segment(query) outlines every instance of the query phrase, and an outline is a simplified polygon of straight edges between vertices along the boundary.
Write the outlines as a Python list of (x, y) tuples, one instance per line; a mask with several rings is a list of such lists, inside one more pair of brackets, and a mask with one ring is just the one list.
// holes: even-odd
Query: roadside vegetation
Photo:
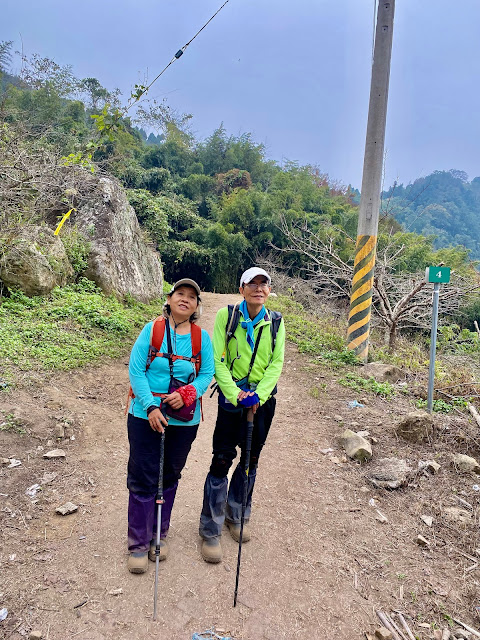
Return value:
[(89, 280), (81, 279), (78, 283), (55, 289), (47, 297), (28, 297), (20, 292), (12, 292), (8, 298), (4, 298), (0, 307), (0, 360), (2, 364), (1, 382), (4, 389), (21, 380), (25, 382), (40, 374), (55, 370), (68, 370), (100, 362), (106, 358), (117, 358), (127, 353), (144, 324), (161, 313), (163, 299), (155, 300), (146, 305), (131, 299), (120, 301), (113, 296), (106, 296)]
[[(281, 311), (285, 319), (288, 340), (296, 344), (299, 351), (309, 355), (311, 364), (334, 373), (339, 384), (353, 390), (357, 399), (370, 394), (392, 401), (397, 394), (410, 395), (417, 408), (426, 408), (426, 396), (429, 362), (429, 334), (425, 332), (399, 340), (395, 353), (385, 347), (382, 334), (377, 328), (372, 331), (369, 359), (395, 365), (402, 368), (406, 375), (406, 381), (401, 384), (391, 384), (387, 382), (379, 382), (361, 375), (361, 362), (346, 347), (346, 328), (345, 319), (337, 314), (307, 310), (287, 294), (269, 299), (268, 307)], [(445, 413), (465, 410), (468, 404), (480, 395), (480, 338), (478, 334), (465, 329), (461, 331), (458, 325), (446, 325), (440, 330), (435, 373), (435, 397), (433, 405), (434, 412)]]

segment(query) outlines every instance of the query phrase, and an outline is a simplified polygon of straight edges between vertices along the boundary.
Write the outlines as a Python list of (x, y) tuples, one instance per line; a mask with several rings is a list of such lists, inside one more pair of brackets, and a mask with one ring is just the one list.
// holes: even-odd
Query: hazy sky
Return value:
[[(278, 161), (290, 160), (317, 165), (334, 179), (360, 187), (361, 183), (371, 67), (374, 0), (232, 0), (152, 88), (151, 97), (167, 98), (173, 107), (194, 115), (193, 128), (198, 137), (207, 137), (222, 121), (230, 134), (252, 133), (256, 141), (266, 144), (267, 156)], [(386, 185), (397, 179), (405, 183), (436, 169), (462, 168), (472, 178), (480, 174), (480, 94), (478, 76), (480, 53), (480, 2), (476, 0), (397, 0), (396, 6), (386, 143), (387, 152)], [(97, 77), (106, 88), (120, 88), (126, 101), (134, 84), (153, 78), (220, 6), (224, 0), (85, 0), (73, 4), (58, 0), (0, 0), (0, 40), (11, 40), (28, 55), (33, 53), (52, 58), (60, 64), (71, 64), (76, 77)]]

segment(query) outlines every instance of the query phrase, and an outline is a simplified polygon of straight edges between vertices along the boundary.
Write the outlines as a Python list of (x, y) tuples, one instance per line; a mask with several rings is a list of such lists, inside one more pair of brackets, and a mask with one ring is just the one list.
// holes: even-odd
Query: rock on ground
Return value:
[(480, 475), (480, 465), (476, 459), (472, 457), (462, 454), (455, 454), (453, 458), (453, 464), (459, 471), (466, 472), (474, 472)]
[(372, 457), (372, 449), (370, 443), (363, 437), (347, 428), (340, 438), (340, 442), (349, 457), (362, 462), (370, 460)]
[(373, 467), (366, 476), (370, 483), (379, 488), (394, 489), (399, 488), (407, 483), (409, 473), (412, 471), (404, 460), (393, 458), (382, 458), (375, 462)]
[(404, 419), (399, 422), (395, 429), (396, 434), (408, 441), (415, 443), (420, 443), (428, 439), (432, 435), (434, 424), (433, 417), (428, 413), (424, 411), (417, 411), (408, 414)]
[(472, 514), (468, 511), (464, 509), (457, 507), (446, 507), (443, 512), (446, 519), (460, 528), (465, 528), (469, 526), (472, 522)]
[(0, 278), (7, 287), (18, 287), (26, 294), (31, 296), (48, 294), (54, 287), (65, 285), (67, 281), (73, 274), (73, 270), (69, 262), (61, 239), (47, 226), (30, 225), (16, 228), (7, 236), (5, 244), (6, 248), (0, 267)]

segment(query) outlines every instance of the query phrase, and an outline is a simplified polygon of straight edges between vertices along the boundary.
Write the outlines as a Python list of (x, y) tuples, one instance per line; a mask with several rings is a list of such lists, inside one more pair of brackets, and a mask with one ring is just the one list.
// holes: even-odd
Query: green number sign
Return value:
[(426, 268), (426, 278), (427, 282), (432, 283), (448, 283), (450, 280), (450, 272), (452, 270), (448, 267), (440, 267), (430, 266)]

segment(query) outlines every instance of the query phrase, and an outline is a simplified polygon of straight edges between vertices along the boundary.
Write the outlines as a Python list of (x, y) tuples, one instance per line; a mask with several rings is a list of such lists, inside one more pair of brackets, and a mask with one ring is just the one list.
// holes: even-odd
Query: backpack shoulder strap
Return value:
[(154, 321), (152, 327), (151, 340), (150, 344), (159, 352), (164, 338), (165, 330), (165, 325), (166, 325), (164, 316), (158, 316)]
[(202, 335), (202, 331), (200, 327), (195, 323), (191, 323), (191, 335), (192, 351), (192, 355), (195, 359), (195, 363), (196, 375), (198, 376), (199, 371), (201, 366), (201, 353)]
[(232, 338), (238, 326), (240, 313), (239, 310), (240, 303), (233, 305), (228, 305), (228, 314), (226, 328), (226, 346), (228, 346), (228, 343)]
[[(156, 354), (156, 353), (160, 351), (165, 332), (165, 320), (164, 316), (158, 316), (153, 322), (150, 337), (150, 341), (146, 364), (146, 370), (147, 372)], [(130, 384), (125, 410), (125, 416), (128, 413), (131, 400), (136, 397)]]
[(268, 310), (269, 316), (270, 314), (271, 324), (272, 348), (272, 355), (274, 350), (279, 327), (281, 323), (282, 317), (281, 312)]
[(165, 316), (159, 316), (153, 321), (151, 333), (150, 340), (149, 350), (147, 358), (146, 369), (147, 371), (154, 358), (156, 353), (160, 351), (162, 343), (164, 338), (165, 332)]

